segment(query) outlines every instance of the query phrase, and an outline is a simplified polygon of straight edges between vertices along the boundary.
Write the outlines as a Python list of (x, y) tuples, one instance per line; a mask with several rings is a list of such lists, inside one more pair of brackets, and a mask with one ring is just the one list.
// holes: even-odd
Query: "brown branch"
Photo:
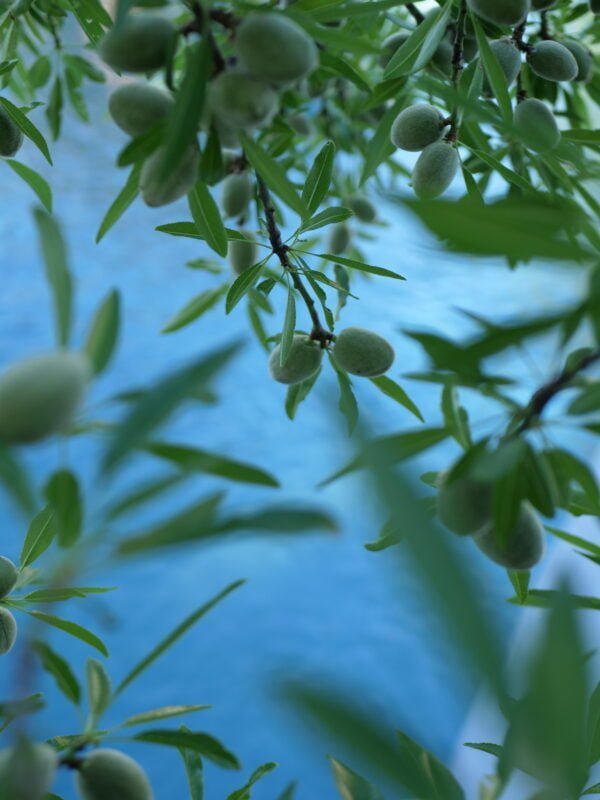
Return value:
[(275, 210), (269, 190), (262, 178), (257, 177), (259, 197), (265, 212), (268, 236), (273, 252), (278, 258), (283, 269), (289, 274), (296, 289), (301, 296), (306, 306), (312, 322), (311, 338), (319, 342), (323, 348), (327, 347), (335, 336), (322, 325), (314, 300), (305, 287), (301, 277), (296, 268), (292, 263), (289, 256), (289, 247), (283, 242), (280, 231), (275, 218)]
[[(452, 68), (452, 85), (457, 92), (459, 82), (464, 66), (464, 43), (467, 11), (466, 0), (461, 0), (459, 14), (456, 25), (453, 47)], [(460, 109), (457, 101), (450, 117), (450, 129), (446, 137), (447, 141), (455, 141), (458, 137), (460, 122)]]
[(600, 349), (595, 349), (580, 360), (576, 365), (564, 368), (554, 379), (537, 390), (532, 396), (529, 402), (522, 412), (521, 420), (512, 435), (519, 435), (533, 426), (536, 421), (540, 418), (547, 406), (554, 397), (562, 391), (570, 387), (572, 382), (580, 373), (600, 360)]
[(518, 26), (516, 26), (513, 31), (512, 40), (517, 48), (522, 52), (529, 53), (534, 49), (532, 45), (524, 41), (524, 37), (527, 23), (527, 16)]
[[(222, 23), (219, 15), (219, 20), (215, 16), (216, 10), (207, 14), (198, 2), (191, 3), (191, 10), (195, 18), (180, 28), (180, 34), (185, 37), (195, 33), (206, 36), (211, 52), (214, 67), (213, 74), (217, 74), (225, 70), (226, 66), (226, 61), (220, 50), (218, 45), (210, 28), (210, 20), (214, 20)], [(227, 12), (222, 12), (224, 15), (229, 16)]]
[(411, 14), (418, 24), (420, 24), (424, 21), (425, 17), (422, 13), (416, 6), (413, 2), (409, 3), (406, 3), (406, 7), (407, 11)]

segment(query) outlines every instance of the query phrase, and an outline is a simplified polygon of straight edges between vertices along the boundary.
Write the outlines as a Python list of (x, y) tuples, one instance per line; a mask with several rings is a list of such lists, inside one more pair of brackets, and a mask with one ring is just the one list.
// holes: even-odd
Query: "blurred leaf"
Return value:
[(46, 277), (53, 293), (56, 319), (57, 338), (59, 345), (64, 346), (68, 343), (71, 325), (72, 305), (72, 281), (68, 266), (66, 249), (63, 237), (59, 227), (55, 219), (41, 208), (36, 208), (34, 213), (46, 269)]
[(449, 383), (443, 388), (441, 405), (445, 423), (449, 432), (463, 449), (467, 450), (471, 447), (472, 443), (467, 413), (464, 408), (460, 405), (456, 387)]
[(53, 511), (51, 507), (47, 506), (38, 513), (32, 520), (28, 529), (23, 545), (20, 556), (20, 565), (21, 569), (31, 564), (48, 549), (57, 533), (57, 522)]
[(343, 763), (330, 756), (329, 759), (332, 769), (335, 781), (341, 796), (346, 800), (383, 800), (383, 797), (377, 789)]
[(475, 32), (482, 65), (487, 77), (493, 94), (498, 103), (500, 109), (505, 120), (512, 121), (512, 106), (506, 77), (501, 65), (493, 50), (491, 48), (486, 35), (478, 18), (475, 14), (471, 14), (470, 19)]
[(5, 489), (12, 497), (24, 513), (30, 516), (34, 513), (35, 507), (34, 495), (27, 471), (17, 459), (14, 453), (7, 447), (0, 445), (0, 481), (3, 485)]
[(34, 641), (31, 646), (40, 659), (43, 669), (53, 677), (58, 687), (68, 700), (78, 706), (81, 696), (81, 690), (78, 682), (70, 666), (66, 660), (52, 649), (48, 644), (40, 641)]
[(392, 399), (407, 409), (422, 422), (425, 421), (418, 407), (411, 399), (401, 386), (386, 376), (380, 376), (369, 380), (384, 394)]
[(288, 287), (288, 296), (284, 321), (280, 342), (280, 365), (283, 367), (287, 363), (293, 342), (296, 324), (296, 305), (293, 287)]
[[(530, 589), (526, 600), (522, 603), (516, 598), (511, 598), (509, 602), (537, 608), (552, 608), (558, 599), (559, 593), (555, 590), (544, 590)], [(593, 610), (600, 610), (600, 598), (570, 593), (570, 600), (575, 608)]]
[(397, 273), (387, 269), (367, 264), (363, 262), (338, 255), (328, 254), (319, 254), (307, 253), (310, 255), (314, 255), (325, 260), (367, 273), (401, 280), (405, 280), (405, 278)]
[(131, 727), (170, 718), (187, 714), (211, 708), (211, 706), (203, 705), (181, 705), (177, 706), (168, 706), (137, 714), (128, 718), (122, 723), (120, 727)]
[(268, 507), (255, 513), (232, 516), (217, 524), (215, 533), (239, 530), (247, 530), (270, 531), (282, 534), (297, 533), (317, 529), (335, 532), (339, 529), (336, 523), (327, 513), (321, 511), (303, 507), (283, 506)]
[(111, 26), (112, 21), (108, 13), (99, 0), (68, 0), (68, 4), (77, 18), (79, 24), (93, 45), (104, 35), (104, 28)]
[(197, 319), (209, 310), (215, 306), (228, 289), (228, 285), (224, 284), (215, 288), (206, 290), (193, 298), (180, 309), (162, 328), (161, 333), (170, 333), (180, 329), (186, 326)]
[(223, 258), (227, 255), (228, 247), (227, 237), (221, 214), (206, 184), (202, 181), (198, 181), (188, 196), (189, 207), (195, 224), (200, 234), (210, 248)]
[[(202, 756), (194, 750), (179, 747), (179, 752), (184, 763), (190, 795), (190, 800), (204, 800), (204, 792), (203, 769)], [(181, 726), (179, 730), (189, 733), (191, 732), (185, 726)]]
[(227, 800), (250, 800), (252, 787), (266, 775), (278, 767), (278, 763), (270, 762), (258, 767), (252, 774), (247, 782), (244, 786), (228, 795)]
[(96, 312), (92, 321), (85, 344), (84, 349), (92, 364), (95, 374), (100, 374), (107, 366), (116, 348), (120, 325), (120, 293), (116, 290), (112, 290), (105, 298)]
[(283, 792), (276, 800), (294, 800), (296, 792), (295, 793), (296, 787), (296, 782), (291, 782), (286, 788)]
[(600, 383), (596, 383), (582, 390), (570, 404), (568, 408), (568, 413), (575, 415), (589, 414), (600, 410)]
[(139, 183), (142, 161), (135, 163), (129, 174), (125, 184), (108, 209), (101, 223), (96, 236), (96, 243), (100, 242), (106, 234), (116, 223), (135, 200), (139, 193)]
[(257, 281), (264, 267), (264, 261), (262, 261), (243, 271), (235, 280), (227, 293), (225, 305), (226, 312), (228, 315), (245, 295), (254, 285)]
[(239, 344), (234, 344), (216, 351), (170, 374), (142, 396), (133, 406), (122, 422), (117, 426), (103, 461), (103, 471), (110, 471), (133, 449), (140, 446), (153, 430), (168, 418), (181, 403), (189, 397), (191, 393), (206, 385), (225, 365), (239, 349)]
[(359, 413), (358, 404), (352, 388), (352, 384), (347, 373), (340, 369), (337, 365), (333, 357), (331, 363), (335, 370), (340, 393), (338, 407), (345, 418), (347, 423), (348, 434), (351, 435), (355, 428), (358, 420)]
[(320, 368), (312, 377), (300, 383), (292, 385), (287, 389), (285, 404), (285, 410), (289, 419), (294, 420), (299, 406), (307, 397), (314, 386), (321, 371)]
[(96, 649), (103, 655), (108, 657), (108, 650), (102, 641), (94, 634), (79, 624), (39, 611), (32, 610), (24, 612), (31, 616), (76, 638), (86, 643)]
[(28, 714), (35, 713), (44, 707), (43, 697), (41, 693), (36, 693), (21, 699), (10, 701), (0, 702), (0, 732), (4, 731), (10, 723), (21, 716)]
[(224, 598), (244, 584), (244, 580), (239, 580), (230, 584), (209, 601), (201, 606), (187, 617), (152, 649), (149, 654), (130, 671), (120, 683), (114, 692), (115, 696), (119, 694), (191, 628), (197, 622)]
[(191, 750), (200, 754), (211, 761), (224, 768), (233, 769), (240, 769), (241, 765), (235, 755), (226, 749), (217, 739), (206, 733), (183, 730), (158, 729), (143, 731), (135, 736), (133, 740), (152, 743)]
[(531, 577), (530, 572), (526, 571), (525, 572), (521, 571), (507, 570), (508, 576), (515, 590), (518, 603), (522, 605), (526, 603), (528, 597), (530, 578)]
[(0, 97), (0, 104), (12, 120), (27, 138), (31, 140), (44, 156), (48, 163), (52, 165), (52, 161), (47, 143), (41, 133), (21, 110), (5, 97)]
[(153, 480), (136, 487), (115, 503), (109, 510), (109, 519), (113, 520), (162, 495), (162, 493), (177, 485), (187, 479), (188, 475), (180, 473), (174, 475), (170, 475)]
[(94, 659), (88, 659), (86, 663), (86, 670), (88, 693), (89, 711), (88, 726), (95, 729), (102, 715), (110, 704), (112, 699), (112, 686), (110, 678), (102, 663)]
[(69, 470), (63, 469), (53, 473), (46, 485), (44, 491), (45, 498), (54, 516), (53, 524), (55, 525), (58, 542), (61, 547), (70, 547), (76, 542), (80, 535), (83, 515), (82, 502), (79, 486), (76, 476)]
[(302, 224), (298, 230), (299, 234), (314, 230), (319, 229), (328, 225), (334, 224), (345, 221), (353, 216), (351, 211), (342, 207), (332, 207), (326, 209), (319, 213), (309, 218)]

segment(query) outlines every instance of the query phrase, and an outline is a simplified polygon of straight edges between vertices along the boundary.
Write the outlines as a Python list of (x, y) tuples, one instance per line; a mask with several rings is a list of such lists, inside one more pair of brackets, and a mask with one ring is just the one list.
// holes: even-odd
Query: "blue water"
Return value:
[[(243, 576), (249, 582), (214, 611), (125, 692), (105, 723), (116, 723), (128, 715), (165, 704), (206, 703), (215, 707), (186, 720), (189, 727), (218, 735), (242, 759), (245, 775), (262, 762), (276, 759), (282, 766), (255, 789), (256, 800), (274, 798), (291, 779), (299, 779), (298, 800), (325, 800), (335, 796), (325, 756), (332, 746), (308, 734), (297, 718), (275, 698), (280, 678), (328, 679), (350, 689), (360, 702), (375, 709), (384, 725), (402, 727), (444, 758), (449, 756), (476, 688), (460, 667), (444, 637), (443, 626), (407, 565), (394, 581), (387, 571), (398, 562), (363, 549), (376, 535), (381, 518), (371, 493), (357, 476), (318, 492), (315, 483), (342, 463), (352, 449), (337, 413), (337, 391), (333, 375), (325, 374), (293, 424), (283, 413), (284, 388), (269, 380), (264, 353), (249, 334), (242, 304), (227, 318), (219, 307), (180, 332), (162, 336), (159, 329), (190, 297), (223, 279), (185, 268), (187, 259), (210, 255), (202, 244), (154, 233), (155, 225), (189, 217), (184, 203), (153, 211), (137, 202), (98, 247), (93, 242), (99, 221), (126, 177), (112, 165), (125, 138), (106, 119), (104, 87), (93, 93), (95, 126), (86, 127), (70, 119), (63, 140), (52, 148), (56, 167), (48, 169), (29, 142), (20, 153), (20, 160), (53, 177), (57, 214), (66, 230), (77, 287), (74, 343), (81, 344), (91, 315), (103, 295), (115, 285), (122, 293), (124, 316), (122, 343), (109, 372), (94, 387), (87, 404), (89, 417), (100, 416), (99, 405), (117, 391), (145, 384), (204, 352), (243, 336), (245, 349), (215, 384), (222, 401), (218, 406), (188, 406), (172, 420), (167, 438), (222, 452), (266, 467), (282, 481), (282, 491), (242, 487), (198, 475), (154, 508), (145, 510), (106, 537), (136, 530), (217, 488), (228, 489), (228, 507), (240, 510), (283, 500), (321, 506), (339, 518), (341, 533), (285, 539), (249, 536), (161, 554), (108, 570), (97, 565), (82, 580), (121, 587), (109, 598), (58, 606), (56, 612), (94, 627), (110, 646), (110, 671), (116, 681), (182, 618), (229, 582)], [(344, 324), (366, 325), (391, 339), (398, 353), (391, 375), (408, 389), (431, 425), (439, 422), (437, 389), (399, 377), (425, 365), (419, 349), (400, 333), (402, 328), (425, 328), (463, 336), (470, 328), (456, 308), (468, 308), (500, 319), (565, 304), (580, 293), (581, 273), (547, 264), (530, 265), (512, 274), (502, 263), (445, 254), (407, 211), (381, 204), (381, 217), (389, 222), (364, 249), (372, 262), (401, 271), (408, 281), (357, 281), (360, 303), (351, 300), (343, 315)], [(0, 296), (0, 365), (53, 347), (52, 318), (30, 211), (34, 195), (4, 169), (5, 212), (0, 220), (3, 290)], [(184, 773), (176, 753), (150, 744), (129, 749), (149, 772), (158, 800), (185, 797)], [(93, 467), (99, 444), (88, 438), (71, 443), (67, 459), (85, 485), (89, 528), (94, 528), (94, 511), (121, 487), (100, 485)], [(355, 385), (364, 417), (377, 433), (419, 426), (407, 412), (357, 379)], [(502, 604), (511, 591), (503, 572), (481, 563), (481, 598), (508, 640), (517, 620), (517, 611)], [(46, 677), (49, 709), (31, 721), (32, 732), (41, 737), (73, 732), (78, 721)], [(16, 558), (26, 523), (3, 497), (3, 552)], [(533, 385), (550, 372), (550, 348), (534, 350), (535, 365), (512, 355), (513, 367)], [(240, 776), (207, 765), (207, 799), (218, 800), (243, 782)], [(40, 482), (60, 460), (55, 445), (30, 449), (25, 457)], [(53, 630), (49, 640), (81, 668), (90, 649)], [(147, 459), (132, 462), (122, 473), (123, 482), (164, 474), (164, 467)], [(453, 445), (436, 449), (420, 466), (438, 469), (459, 452)], [(19, 651), (0, 665), (0, 690), (9, 694)], [(467, 396), (474, 420), (489, 415), (489, 408), (474, 396)], [(67, 799), (75, 796), (66, 777), (55, 788)], [(278, 332), (284, 306), (282, 297), (270, 331)]]

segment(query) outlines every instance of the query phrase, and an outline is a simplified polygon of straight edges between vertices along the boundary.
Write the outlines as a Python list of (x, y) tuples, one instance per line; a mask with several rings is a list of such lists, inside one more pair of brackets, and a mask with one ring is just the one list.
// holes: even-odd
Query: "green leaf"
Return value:
[[(470, 147), (471, 152), (475, 155), (491, 168), (497, 172), (508, 182), (527, 192), (531, 192), (533, 188), (530, 182), (514, 171), (507, 167), (498, 160), (482, 150), (476, 148)], [(476, 200), (479, 205), (479, 196)]]
[(272, 532), (280, 534), (289, 534), (320, 529), (336, 533), (338, 527), (335, 521), (327, 514), (319, 510), (289, 506), (272, 506), (254, 513), (234, 516), (222, 521), (215, 527), (216, 532), (229, 532), (239, 530), (254, 530)]
[(55, 471), (45, 486), (44, 493), (49, 507), (54, 515), (54, 521), (59, 545), (63, 547), (70, 547), (76, 542), (80, 535), (83, 515), (82, 501), (78, 482), (76, 476), (69, 470), (64, 469)]
[(210, 600), (204, 604), (183, 620), (175, 629), (159, 642), (125, 677), (120, 683), (115, 691), (115, 695), (119, 694), (143, 672), (150, 666), (167, 650), (204, 616), (223, 599), (244, 584), (244, 580), (237, 580), (229, 585)]
[(206, 184), (202, 181), (198, 181), (188, 196), (189, 207), (195, 224), (201, 236), (212, 250), (222, 257), (227, 256), (228, 244), (226, 232), (219, 209)]
[(53, 293), (58, 343), (63, 346), (68, 344), (71, 326), (72, 304), (72, 281), (68, 265), (65, 243), (58, 224), (54, 218), (42, 209), (38, 208), (34, 212), (37, 227), (46, 268), (46, 277)]
[(57, 75), (54, 80), (48, 103), (46, 107), (45, 114), (47, 119), (51, 134), (54, 140), (58, 139), (60, 135), (62, 124), (62, 119), (64, 102), (62, 81), (60, 75)]
[(296, 782), (291, 782), (286, 788), (283, 792), (276, 800), (294, 800), (296, 792)]
[(78, 706), (81, 696), (81, 690), (78, 682), (67, 661), (58, 654), (46, 643), (39, 641), (34, 641), (31, 646), (39, 657), (41, 661), (43, 669), (52, 676), (61, 692), (66, 696), (68, 700)]
[(470, 17), (476, 36), (481, 60), (491, 88), (505, 120), (512, 121), (512, 107), (506, 77), (498, 60), (489, 44), (487, 36), (482, 27), (476, 15), (473, 12)]
[(135, 200), (139, 193), (139, 181), (142, 164), (141, 162), (137, 162), (130, 171), (126, 183), (108, 209), (101, 223), (96, 236), (96, 243), (100, 242), (106, 234), (116, 223)]
[(140, 725), (144, 725), (148, 723), (171, 718), (211, 708), (211, 706), (205, 705), (180, 705), (176, 706), (166, 706), (137, 714), (126, 719), (119, 727), (132, 727)]
[(546, 530), (552, 535), (586, 551), (596, 556), (600, 557), (600, 546), (582, 538), (550, 526), (545, 526)]
[(185, 52), (186, 61), (184, 77), (176, 95), (175, 106), (168, 117), (163, 145), (163, 154), (160, 160), (158, 175), (162, 179), (166, 178), (178, 165), (190, 146), (196, 146), (198, 128), (205, 102), (206, 92), (212, 61), (209, 40), (204, 36), (201, 41), (187, 48)]
[(314, 230), (333, 224), (345, 221), (354, 215), (349, 209), (342, 207), (332, 207), (324, 210), (308, 219), (302, 224), (298, 230), (299, 234)]
[(51, 165), (52, 161), (47, 143), (41, 133), (22, 111), (5, 97), (0, 97), (0, 103), (4, 109), (24, 135), (32, 141), (44, 156)]
[(394, 54), (387, 65), (383, 77), (387, 79), (409, 74), (418, 70), (430, 60), (444, 35), (451, 10), (452, 2), (448, 0), (444, 7), (429, 15), (417, 26), (407, 40)]
[(239, 302), (254, 285), (257, 281), (265, 265), (264, 261), (256, 264), (245, 270), (238, 276), (229, 289), (226, 297), (225, 308), (228, 315)]
[(92, 44), (96, 44), (103, 35), (105, 28), (112, 26), (112, 21), (108, 13), (99, 0), (68, 0), (68, 4), (76, 17), (79, 24), (84, 32), (88, 37)]
[(284, 321), (280, 344), (280, 364), (282, 367), (287, 363), (293, 342), (296, 324), (296, 308), (294, 291), (291, 286), (288, 290), (288, 296)]
[(302, 197), (302, 201), (308, 213), (307, 216), (314, 214), (326, 196), (332, 179), (335, 154), (335, 145), (332, 141), (328, 141), (323, 146), (317, 155), (309, 171), (303, 188)]
[(389, 138), (392, 124), (404, 105), (408, 87), (403, 87), (395, 97), (393, 105), (386, 110), (367, 146), (360, 181), (362, 185), (378, 168), (396, 149)]
[(528, 596), (530, 579), (530, 572), (507, 570), (508, 576), (515, 590), (517, 599), (520, 604), (525, 604)]
[(596, 383), (582, 390), (569, 405), (568, 410), (568, 414), (579, 415), (594, 413), (600, 409), (600, 383)]
[(163, 442), (152, 442), (145, 446), (145, 450), (153, 455), (168, 461), (187, 471), (204, 473), (219, 476), (237, 482), (274, 487), (279, 487), (279, 481), (269, 473), (252, 465), (201, 449), (185, 446), (175, 445)]
[(318, 485), (322, 487), (352, 472), (363, 468), (369, 461), (373, 460), (385, 465), (392, 465), (408, 459), (438, 444), (447, 438), (448, 432), (446, 428), (426, 428), (376, 439), (367, 445), (365, 454), (358, 456), (341, 469), (334, 473)]
[(309, 255), (315, 255), (328, 261), (367, 273), (402, 280), (406, 279), (399, 274), (384, 268), (367, 264), (363, 262), (338, 255), (326, 254), (315, 254), (309, 253)]
[(24, 181), (29, 185), (45, 208), (51, 215), (53, 204), (52, 189), (48, 183), (41, 175), (31, 168), (15, 160), (5, 159), (5, 163)]
[[(521, 603), (517, 597), (510, 598), (509, 602), (516, 604), (521, 604), (529, 607), (550, 609), (556, 602), (560, 593), (554, 590), (540, 590), (530, 589), (526, 601)], [(569, 594), (570, 600), (575, 608), (579, 609), (596, 610), (600, 610), (600, 598), (576, 594)]]
[(299, 405), (306, 399), (316, 382), (320, 374), (320, 368), (312, 377), (307, 380), (297, 384), (292, 385), (287, 389), (285, 404), (285, 410), (288, 418), (292, 420), (295, 418)]
[(109, 519), (113, 520), (160, 496), (164, 492), (184, 481), (188, 476), (182, 473), (180, 474), (170, 475), (153, 480), (136, 487), (115, 503), (109, 510)]
[(366, 780), (340, 761), (330, 756), (329, 759), (332, 769), (335, 782), (341, 796), (345, 800), (383, 800), (383, 797), (379, 791)]
[(102, 663), (94, 659), (88, 659), (86, 663), (86, 671), (88, 692), (89, 712), (89, 727), (95, 729), (102, 715), (111, 703), (112, 697), (112, 686), (110, 678)]
[(96, 312), (92, 321), (84, 347), (84, 351), (89, 357), (95, 374), (99, 374), (107, 367), (116, 348), (120, 326), (120, 293), (116, 290), (111, 290)]
[(340, 395), (338, 405), (339, 409), (346, 419), (348, 430), (348, 434), (351, 435), (355, 428), (358, 421), (359, 413), (358, 405), (352, 388), (352, 384), (347, 374), (337, 366), (334, 358), (332, 357), (331, 362), (335, 369)]
[(224, 295), (228, 288), (228, 284), (224, 284), (218, 287), (204, 291), (193, 298), (169, 320), (165, 326), (161, 329), (161, 333), (171, 333), (184, 327), (196, 320), (205, 313), (216, 305), (220, 298)]
[(30, 565), (48, 549), (57, 533), (57, 525), (54, 513), (50, 506), (45, 506), (32, 520), (29, 526), (21, 552), (20, 557), (20, 565), (21, 569)]
[(108, 650), (102, 641), (94, 634), (79, 624), (39, 611), (32, 610), (24, 612), (31, 616), (76, 638), (86, 643), (97, 650), (103, 655), (108, 657)]
[(264, 149), (245, 134), (240, 134), (240, 140), (246, 156), (259, 176), (272, 191), (303, 219), (307, 216), (307, 210), (303, 201), (298, 195), (296, 190), (287, 177), (286, 172), (282, 165), (270, 156)]
[[(192, 750), (184, 748), (178, 748), (182, 759), (184, 763), (190, 796), (190, 800), (204, 800), (203, 762), (200, 754)], [(180, 730), (188, 733), (192, 732), (184, 726), (180, 726)]]
[(384, 394), (407, 409), (422, 422), (425, 421), (418, 407), (410, 398), (401, 386), (386, 376), (375, 377), (370, 379), (373, 384)]
[(137, 741), (152, 743), (191, 750), (200, 754), (221, 767), (231, 769), (240, 769), (241, 766), (236, 756), (225, 748), (217, 739), (206, 733), (183, 730), (157, 729), (142, 732), (133, 738)]
[(116, 428), (103, 461), (103, 470), (108, 471), (114, 468), (131, 450), (139, 447), (154, 429), (167, 419), (174, 410), (195, 391), (204, 387), (225, 365), (239, 349), (239, 345), (234, 344), (213, 352), (189, 365), (170, 374), (142, 396), (133, 406), (125, 418)]
[(117, 587), (48, 587), (50, 588), (36, 590), (18, 599), (31, 603), (51, 603), (71, 600), (74, 598), (85, 598), (91, 594), (102, 594), (112, 591)]
[(258, 767), (252, 774), (244, 786), (228, 795), (227, 800), (250, 800), (252, 787), (265, 776), (277, 768), (278, 764), (274, 762), (269, 762)]
[(449, 383), (443, 388), (441, 405), (445, 423), (449, 432), (464, 450), (468, 450), (472, 445), (471, 436), (468, 421), (467, 413), (464, 408), (460, 405), (456, 387)]

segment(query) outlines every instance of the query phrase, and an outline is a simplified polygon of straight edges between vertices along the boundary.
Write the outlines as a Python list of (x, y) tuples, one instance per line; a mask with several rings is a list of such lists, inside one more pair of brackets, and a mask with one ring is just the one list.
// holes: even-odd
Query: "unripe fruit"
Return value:
[[(510, 38), (503, 38), (490, 42), (490, 48), (496, 57), (505, 76), (507, 85), (510, 87), (516, 79), (521, 69), (521, 56), (519, 51)], [(484, 91), (489, 93), (491, 90), (486, 74), (484, 82)]]
[(415, 165), (412, 176), (412, 185), (416, 195), (421, 199), (433, 199), (443, 194), (453, 181), (459, 167), (459, 159), (456, 149), (447, 142), (437, 142), (425, 148), (421, 154)]
[(175, 28), (170, 21), (160, 16), (149, 14), (140, 14), (127, 16), (122, 23), (108, 31), (100, 43), (99, 52), (101, 57), (109, 66), (118, 71), (137, 73), (153, 72), (166, 64), (175, 36)]
[(11, 650), (16, 640), (17, 634), (17, 624), (15, 618), (7, 608), (0, 606), (0, 655), (5, 655)]
[(345, 371), (354, 375), (365, 377), (374, 377), (382, 375), (389, 370), (394, 361), (395, 353), (393, 348), (386, 339), (371, 331), (356, 327), (350, 327), (342, 331), (337, 338), (332, 352), (338, 366)]
[(501, 546), (496, 540), (493, 525), (488, 525), (480, 534), (475, 537), (475, 541), (480, 550), (491, 559), (505, 568), (520, 571), (525, 571), (530, 569), (542, 559), (544, 552), (544, 538), (543, 529), (535, 513), (529, 503), (524, 502), (521, 506), (516, 524), (507, 543)]
[(86, 756), (76, 775), (76, 786), (81, 797), (85, 800), (152, 800), (153, 795), (151, 786), (145, 773), (138, 763), (128, 756), (114, 749), (98, 749)]
[(530, 0), (467, 0), (468, 7), (480, 17), (484, 20), (499, 25), (515, 25), (522, 21), (530, 9)]
[(6, 557), (0, 556), (0, 599), (6, 597), (12, 590), (16, 584), (18, 579), (18, 570), (12, 561)]
[(142, 135), (167, 116), (174, 104), (172, 97), (165, 91), (142, 82), (136, 82), (123, 85), (114, 90), (109, 97), (109, 111), (115, 123), (126, 133), (134, 137)]
[(515, 127), (519, 136), (529, 149), (541, 153), (554, 149), (560, 142), (561, 134), (554, 116), (552, 112), (545, 103), (535, 98), (531, 98), (519, 103), (515, 109), (514, 118)]
[(533, 72), (539, 76), (548, 80), (557, 82), (564, 81), (572, 81), (577, 77), (579, 70), (577, 62), (572, 53), (563, 45), (554, 41), (547, 40), (539, 43), (527, 56), (527, 60)]
[(578, 66), (578, 72), (575, 78), (576, 82), (587, 82), (591, 77), (593, 66), (593, 55), (585, 46), (574, 40), (568, 40), (563, 42), (564, 47), (568, 49), (574, 57)]
[(230, 263), (235, 273), (240, 274), (254, 265), (258, 260), (258, 248), (254, 238), (253, 234), (247, 231), (240, 231), (246, 237), (246, 240), (234, 240), (228, 243), (228, 254)]
[(490, 484), (467, 477), (460, 477), (452, 480), (447, 472), (441, 476), (437, 499), (437, 508), (439, 517), (443, 524), (455, 533), (461, 535), (473, 535), (489, 522), (491, 516), (492, 488)]
[(445, 38), (439, 44), (434, 53), (430, 62), (436, 65), (445, 75), (450, 76), (452, 73), (453, 66), (452, 65), (454, 50), (453, 44)]
[(303, 136), (309, 136), (312, 132), (312, 127), (309, 118), (303, 114), (296, 114), (291, 116), (288, 120), (289, 125), (293, 128), (295, 132)]
[(221, 201), (224, 213), (229, 217), (236, 217), (244, 214), (253, 195), (253, 187), (246, 173), (236, 173), (227, 176), (222, 183), (222, 188)]
[(444, 118), (438, 110), (429, 104), (421, 103), (409, 107), (400, 112), (394, 121), (391, 130), (391, 141), (397, 147), (404, 150), (415, 152), (422, 150), (429, 145), (440, 140), (444, 127)]
[(313, 71), (318, 66), (318, 53), (315, 43), (302, 27), (288, 17), (276, 13), (268, 12), (248, 16), (237, 29), (236, 45), (240, 63), (251, 75), (277, 85), (283, 85), (296, 81)]
[(350, 230), (346, 224), (342, 223), (338, 223), (331, 228), (328, 240), (328, 251), (334, 255), (338, 255), (344, 252), (350, 243), (351, 239), (351, 235)]
[(18, 152), (23, 142), (23, 133), (4, 109), (0, 105), (0, 156), (5, 157), (12, 157)]
[(349, 209), (353, 211), (354, 215), (360, 220), (367, 223), (372, 222), (376, 219), (376, 210), (372, 203), (367, 198), (357, 195), (348, 198), (344, 203)]
[(57, 756), (54, 750), (48, 745), (22, 741), (14, 748), (0, 753), (0, 798), (8, 800), (43, 800), (47, 795), (53, 783), (58, 762)]
[(389, 36), (383, 41), (382, 46), (383, 51), (380, 60), (381, 65), (385, 67), (398, 49), (406, 42), (409, 37), (409, 33), (399, 32)]
[(476, 37), (466, 35), (463, 44), (463, 56), (465, 61), (468, 62), (472, 61), (478, 54), (478, 45)]
[(160, 147), (145, 160), (140, 175), (140, 189), (144, 202), (151, 207), (160, 207), (173, 202), (187, 194), (194, 186), (197, 180), (200, 155), (197, 147), (193, 145), (187, 149), (184, 155), (167, 176), (161, 181), (162, 169), (162, 158), (164, 154), (164, 148)]
[(90, 365), (86, 357), (77, 353), (57, 352), (51, 354), (30, 358), (14, 365), (0, 379), (0, 439), (9, 442), (25, 443), (37, 441), (65, 429), (69, 424), (73, 415), (83, 396), (86, 383), (90, 375)]
[(288, 357), (284, 367), (280, 363), (281, 345), (277, 345), (270, 355), (268, 365), (271, 376), (274, 380), (287, 385), (291, 385), (303, 382), (314, 375), (320, 368), (323, 352), (319, 344), (305, 335), (295, 334), (293, 340)]
[(277, 95), (273, 88), (249, 75), (238, 70), (231, 70), (220, 73), (209, 85), (208, 99), (210, 108), (217, 119), (223, 126), (232, 130), (242, 130), (268, 124), (276, 112), (278, 106)]

